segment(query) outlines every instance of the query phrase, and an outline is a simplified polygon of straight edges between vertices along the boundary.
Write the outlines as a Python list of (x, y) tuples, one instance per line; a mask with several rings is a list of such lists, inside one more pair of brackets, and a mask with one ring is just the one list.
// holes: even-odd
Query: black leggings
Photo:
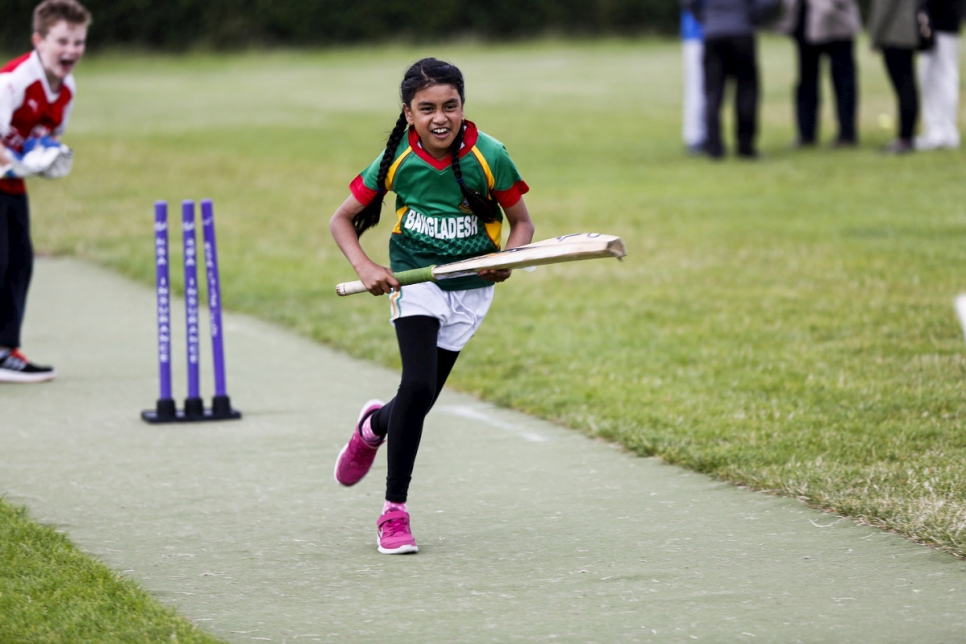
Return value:
[(386, 491), (386, 500), (396, 503), (406, 502), (413, 469), (421, 438), (425, 418), (434, 404), (460, 353), (437, 348), (439, 320), (426, 316), (398, 318), (394, 323), (402, 361), (401, 381), (396, 396), (372, 417), (372, 429), (378, 435), (388, 435), (387, 447), (388, 469)]
[(27, 195), (11, 195), (0, 192), (0, 346), (19, 348), (21, 340), (21, 330), (32, 273), (34, 257), (30, 231), (29, 205)]
[(898, 138), (908, 140), (912, 139), (918, 117), (919, 103), (914, 66), (914, 53), (912, 49), (901, 48), (883, 47), (882, 52), (885, 65), (897, 99), (897, 108), (899, 116)]

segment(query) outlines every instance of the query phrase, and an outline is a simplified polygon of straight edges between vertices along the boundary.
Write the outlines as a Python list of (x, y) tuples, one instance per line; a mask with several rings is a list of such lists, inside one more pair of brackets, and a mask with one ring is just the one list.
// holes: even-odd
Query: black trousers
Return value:
[(32, 274), (34, 255), (30, 232), (28, 195), (12, 195), (0, 192), (0, 346), (16, 348), (20, 346), (22, 325), (26, 306), (26, 300)]
[(898, 138), (910, 140), (913, 138), (919, 110), (919, 99), (914, 66), (914, 53), (913, 49), (884, 47), (882, 51), (885, 66), (896, 95), (899, 126), (898, 133)]
[(738, 154), (752, 156), (755, 152), (755, 139), (757, 132), (759, 82), (756, 55), (756, 41), (754, 36), (712, 37), (705, 40), (704, 63), (706, 105), (707, 151), (713, 157), (721, 156), (724, 152), (721, 128), (721, 111), (729, 79), (733, 81), (735, 88), (736, 137), (738, 145)]
[(856, 123), (857, 97), (856, 66), (853, 53), (853, 40), (845, 40), (819, 44), (811, 44), (797, 38), (798, 52), (798, 84), (796, 88), (796, 117), (799, 141), (806, 144), (815, 143), (819, 127), (820, 85), (820, 64), (823, 57), (828, 57), (833, 90), (835, 94), (839, 142), (857, 142)]
[(424, 316), (398, 318), (394, 323), (402, 361), (402, 377), (396, 396), (372, 417), (372, 430), (379, 435), (388, 435), (386, 500), (397, 503), (406, 502), (425, 419), (442, 389), (460, 353), (437, 348), (439, 322), (436, 318)]

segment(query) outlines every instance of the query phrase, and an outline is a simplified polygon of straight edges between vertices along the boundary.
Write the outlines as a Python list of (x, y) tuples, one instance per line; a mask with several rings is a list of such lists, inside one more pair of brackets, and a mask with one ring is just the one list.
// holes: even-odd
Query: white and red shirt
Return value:
[[(59, 92), (52, 91), (38, 53), (33, 51), (12, 60), (0, 68), (0, 141), (5, 147), (20, 152), (27, 137), (48, 135), (59, 136), (64, 131), (72, 109), (75, 92), (75, 84), (72, 74), (66, 77)], [(23, 194), (27, 191), (23, 179), (0, 179), (0, 191), (10, 194)]]

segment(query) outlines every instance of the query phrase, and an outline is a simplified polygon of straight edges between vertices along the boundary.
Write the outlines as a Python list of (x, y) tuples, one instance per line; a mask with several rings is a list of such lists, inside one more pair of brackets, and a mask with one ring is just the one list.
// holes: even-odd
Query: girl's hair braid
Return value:
[(458, 131), (453, 144), (452, 161), (452, 168), (464, 198), (474, 214), (485, 223), (490, 223), (498, 221), (498, 205), (494, 199), (471, 190), (466, 186), (462, 176), (459, 158), (459, 153), (462, 146), (463, 130), (462, 125)]
[(404, 113), (400, 113), (396, 123), (388, 138), (385, 150), (381, 161), (377, 180), (378, 194), (365, 208), (354, 216), (352, 222), (357, 235), (361, 237), (362, 233), (369, 228), (378, 224), (385, 195), (387, 191), (385, 184), (389, 169), (394, 161), (395, 152), (407, 128), (407, 121)]

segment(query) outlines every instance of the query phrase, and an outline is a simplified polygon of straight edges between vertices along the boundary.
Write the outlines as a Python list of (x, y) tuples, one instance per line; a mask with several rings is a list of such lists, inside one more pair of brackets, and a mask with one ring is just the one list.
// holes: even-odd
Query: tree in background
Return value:
[[(438, 0), (429, 14), (410, 2), (399, 0), (326, 0), (312, 3), (299, 0), (171, 0), (162, 3), (149, 0), (92, 0), (86, 4), (97, 18), (97, 36), (90, 48), (130, 47), (176, 51), (199, 47), (215, 49), (240, 49), (255, 46), (324, 46), (389, 40), (423, 42), (471, 36), (487, 40), (517, 40), (554, 34), (574, 36), (637, 35), (644, 33), (674, 34), (678, 26), (679, 10), (676, 2), (667, 0), (536, 0), (522, 4), (516, 0), (484, 0), (473, 3), (472, 10), (458, 0)], [(36, 0), (4, 0), (4, 20), (0, 22), (0, 51), (18, 51), (29, 45), (22, 34), (29, 29), (31, 12)]]

